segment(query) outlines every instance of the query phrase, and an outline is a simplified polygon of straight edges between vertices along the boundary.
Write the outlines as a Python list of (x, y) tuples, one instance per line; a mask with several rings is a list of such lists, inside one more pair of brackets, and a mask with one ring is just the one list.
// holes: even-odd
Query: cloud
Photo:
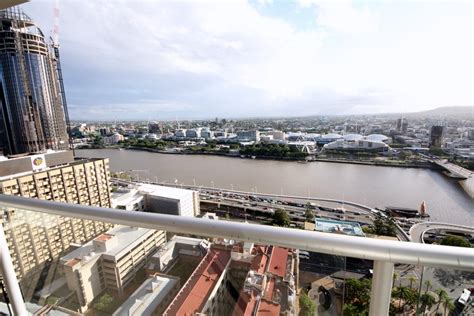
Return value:
[[(440, 105), (471, 104), (472, 75), (469, 71), (472, 61), (472, 33), (466, 28), (472, 20), (461, 4), (385, 3), (375, 5), (369, 2), (299, 0), (295, 5), (300, 10), (313, 10), (314, 27), (302, 29), (297, 26), (299, 22), (283, 15), (282, 3), (270, 1), (253, 4), (243, 0), (219, 1), (104, 1), (71, 1), (62, 1), (60, 31), (61, 53), (68, 100), (76, 106), (71, 116), (101, 115), (116, 118), (146, 118), (152, 115), (154, 119), (178, 116), (194, 117), (272, 115), (294, 115), (296, 111), (307, 114), (351, 113), (368, 109), (379, 112), (421, 109)], [(45, 33), (51, 28), (52, 0), (30, 2), (24, 7), (33, 19), (37, 20)], [(263, 9), (271, 11), (265, 15)], [(46, 13), (49, 5), (51, 14)]]
[(369, 9), (367, 4), (359, 8), (354, 5), (353, 1), (349, 0), (298, 0), (298, 2), (303, 8), (316, 7), (317, 9), (317, 15), (316, 17), (317, 25), (330, 31), (333, 31), (353, 34), (360, 33), (373, 32), (378, 28), (379, 20), (379, 15), (374, 11)]

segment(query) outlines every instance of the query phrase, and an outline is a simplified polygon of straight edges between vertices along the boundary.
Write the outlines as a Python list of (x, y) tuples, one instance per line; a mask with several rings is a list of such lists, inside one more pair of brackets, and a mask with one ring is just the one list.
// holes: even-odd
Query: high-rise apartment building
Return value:
[(432, 147), (441, 148), (445, 131), (444, 126), (443, 126), (436, 125), (431, 127), (430, 136), (430, 147)]
[[(54, 201), (105, 207), (110, 207), (110, 176), (108, 159), (88, 159), (74, 160), (72, 153), (68, 150), (9, 159), (0, 156), (0, 193)], [(2, 213), (0, 220), (5, 232), (16, 271), (20, 278), (27, 276), (30, 271), (47, 261), (56, 257), (75, 243), (84, 243), (109, 229), (112, 225), (93, 221), (49, 215), (48, 214), (6, 209)]]
[(47, 44), (42, 32), (29, 17), (17, 8), (0, 10), (0, 137), (4, 152), (11, 155), (15, 154), (40, 152), (47, 149), (64, 150), (68, 148), (67, 118), (67, 110), (62, 83), (62, 78), (57, 47)]

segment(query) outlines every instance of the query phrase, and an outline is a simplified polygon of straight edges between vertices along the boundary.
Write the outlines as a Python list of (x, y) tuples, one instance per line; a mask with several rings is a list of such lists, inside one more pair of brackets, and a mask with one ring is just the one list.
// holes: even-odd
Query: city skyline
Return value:
[[(160, 2), (107, 3), (98, 1), (91, 4), (76, 2), (61, 3), (60, 34), (64, 75), (72, 119), (144, 119), (152, 116), (158, 119), (183, 119), (211, 117), (233, 117), (347, 114), (413, 112), (454, 105), (472, 105), (472, 58), (471, 3), (459, 1), (452, 3), (392, 3), (386, 2), (376, 3), (339, 1), (332, 5), (323, 1), (275, 2), (271, 1), (218, 3)], [(41, 1), (21, 6), (46, 30), (51, 29), (53, 1)], [(73, 19), (78, 13), (82, 19)], [(404, 16), (402, 24), (398, 16)], [(131, 21), (125, 27), (124, 20)]]

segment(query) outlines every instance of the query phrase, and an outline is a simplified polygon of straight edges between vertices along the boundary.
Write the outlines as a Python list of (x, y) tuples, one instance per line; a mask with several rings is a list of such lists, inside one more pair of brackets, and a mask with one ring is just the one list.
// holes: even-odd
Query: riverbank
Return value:
[[(411, 168), (420, 168), (437, 170), (438, 168), (427, 162), (408, 162), (397, 160), (381, 160), (377, 159), (369, 160), (359, 160), (339, 158), (330, 158), (326, 157), (322, 158), (311, 156), (311, 159), (306, 160), (306, 157), (286, 157), (264, 156), (253, 156), (253, 159), (264, 160), (293, 161), (308, 163), (315, 162), (345, 163), (352, 164), (376, 166), (388, 167)], [(204, 152), (182, 151), (168, 151), (139, 147), (122, 148), (128, 150), (146, 151), (149, 152), (162, 154), (181, 155), (198, 155), (219, 156), (237, 158), (252, 159), (250, 156), (241, 157), (241, 155), (237, 153), (215, 152)], [(119, 149), (122, 147), (113, 147)]]
[(316, 196), (344, 200), (349, 200), (374, 207), (383, 207), (389, 205), (411, 208), (418, 208), (421, 202), (425, 200), (432, 220), (456, 223), (473, 223), (472, 199), (460, 185), (465, 181), (455, 181), (434, 170), (421, 168), (379, 168), (353, 163), (332, 163), (321, 161), (317, 163), (293, 163), (275, 160), (228, 159), (224, 156), (213, 155), (201, 156), (193, 154), (156, 155), (155, 153), (141, 150), (100, 149), (102, 150), (77, 150), (76, 155), (80, 157), (101, 157), (111, 159), (109, 164), (111, 172), (117, 172), (127, 170), (140, 179), (160, 182), (175, 183), (211, 187), (219, 187), (242, 191), (312, 197)]

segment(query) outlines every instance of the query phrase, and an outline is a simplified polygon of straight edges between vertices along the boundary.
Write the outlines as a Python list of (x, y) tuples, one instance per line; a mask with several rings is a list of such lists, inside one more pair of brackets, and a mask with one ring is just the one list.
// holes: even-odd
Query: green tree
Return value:
[(355, 316), (360, 314), (357, 306), (356, 305), (348, 304), (344, 304), (343, 307), (342, 315), (345, 316)]
[(274, 214), (273, 217), (273, 224), (274, 224), (278, 226), (287, 227), (289, 226), (291, 222), (288, 215), (284, 210), (278, 209), (277, 209)]
[(375, 234), (385, 236), (391, 236), (396, 237), (397, 233), (396, 235), (397, 230), (395, 222), (392, 217), (385, 217), (381, 215), (376, 215), (373, 225), (371, 225), (371, 228), (374, 233)]
[(428, 293), (432, 287), (432, 282), (430, 280), (426, 280), (424, 283), (426, 287), (425, 294), (429, 294)]
[(449, 297), (447, 297), (445, 301), (444, 310), (444, 315), (447, 315), (447, 310), (452, 311), (455, 309), (455, 306), (452, 299)]
[[(393, 291), (392, 296), (399, 299), (398, 309), (399, 311), (403, 310), (404, 306), (407, 304), (412, 305), (416, 300), (416, 295), (414, 291), (409, 288), (404, 286), (400, 286)], [(402, 299), (404, 303), (402, 307)]]
[[(349, 305), (353, 305), (347, 307), (348, 309), (344, 315), (367, 315), (369, 310), (371, 285), (371, 280), (367, 279), (361, 279), (359, 280), (351, 278), (346, 281), (345, 290), (345, 301)], [(354, 314), (349, 313), (349, 311), (353, 311), (354, 307), (357, 312)]]
[(312, 316), (316, 314), (316, 306), (315, 304), (304, 291), (300, 294), (299, 301), (299, 305), (300, 309), (299, 314), (301, 316)]
[(314, 212), (313, 212), (311, 204), (308, 202), (305, 207), (305, 217), (307, 222), (313, 221), (315, 216), (314, 217)]
[(448, 235), (442, 239), (440, 243), (442, 245), (450, 246), (465, 247), (470, 248), (471, 246), (470, 242), (465, 238), (460, 236), (450, 235)]
[(442, 303), (446, 305), (446, 301), (449, 299), (449, 295), (448, 294), (444, 289), (440, 288), (435, 291), (437, 294), (438, 295), (438, 299), (436, 311), (438, 311), (440, 306)]
[(413, 285), (417, 280), (417, 278), (416, 277), (412, 275), (412, 276), (409, 277), (410, 286), (408, 287), (412, 290), (413, 289)]
[(420, 296), (421, 307), (420, 312), (424, 313), (424, 312), (427, 308), (429, 309), (434, 305), (436, 304), (436, 300), (434, 296), (432, 294), (426, 293)]
[(94, 307), (98, 310), (108, 313), (112, 313), (116, 308), (116, 302), (114, 298), (110, 295), (106, 293), (100, 297), (94, 305)]

